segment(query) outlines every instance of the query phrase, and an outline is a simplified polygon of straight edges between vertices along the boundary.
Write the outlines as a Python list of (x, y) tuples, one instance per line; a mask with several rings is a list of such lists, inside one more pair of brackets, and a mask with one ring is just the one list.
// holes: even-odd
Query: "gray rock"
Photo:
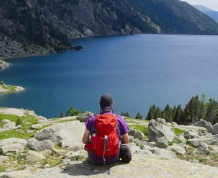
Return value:
[(184, 134), (180, 134), (177, 138), (180, 142), (181, 140), (181, 143), (186, 143), (187, 140), (185, 139)]
[(12, 138), (8, 138), (8, 139), (1, 140), (0, 142), (0, 146), (11, 145), (9, 144), (19, 143), (24, 146), (26, 146), (27, 142), (25, 139)]
[(53, 154), (53, 150), (43, 150), (45, 151), (40, 151), (39, 153), (45, 156), (49, 156)]
[(132, 154), (136, 153), (140, 153), (142, 151), (139, 146), (137, 146), (133, 143), (128, 143), (128, 146)]
[(67, 149), (70, 151), (74, 151), (83, 150), (84, 146), (85, 145), (81, 142), (78, 142), (72, 146)]
[(7, 122), (3, 125), (2, 129), (5, 130), (11, 130), (16, 129), (16, 123), (14, 122), (9, 122), (11, 121)]
[(208, 144), (204, 143), (205, 142), (200, 142), (199, 146), (204, 148), (208, 148)]
[(166, 125), (166, 120), (161, 118), (157, 118), (156, 121), (157, 122), (162, 123), (160, 124)]
[(38, 116), (38, 123), (41, 123), (48, 122), (50, 121), (46, 118), (42, 116)]
[(212, 135), (212, 138), (216, 140), (217, 142), (218, 140), (218, 134), (216, 135)]
[(54, 143), (50, 140), (46, 140), (38, 141), (37, 139), (33, 138), (31, 139), (29, 139), (27, 145), (26, 144), (27, 148), (28, 148), (35, 151), (40, 151), (49, 150), (53, 150), (54, 148)]
[(62, 156), (67, 155), (65, 154), (69, 151), (61, 149), (60, 149), (55, 149), (51, 150), (54, 151), (52, 152), (58, 156)]
[(74, 152), (72, 151), (68, 152), (64, 157), (64, 159), (76, 160), (80, 159), (84, 157), (84, 154), (87, 155), (87, 152), (85, 150), (81, 150), (79, 151)]
[(43, 125), (41, 124), (34, 124), (32, 125), (31, 125), (30, 129), (37, 129), (43, 127)]
[(22, 170), (20, 171), (16, 171), (8, 172), (4, 172), (0, 173), (0, 178), (30, 178), (32, 174), (30, 170)]
[(211, 131), (212, 126), (210, 122), (205, 121), (205, 120), (202, 119), (196, 123), (196, 125), (202, 127), (206, 128), (210, 133)]
[(217, 123), (211, 127), (211, 132), (213, 135), (217, 135), (218, 133), (218, 123)]
[(175, 126), (179, 125), (175, 122), (170, 123), (173, 125), (171, 126)]
[(4, 155), (10, 155), (17, 154), (24, 151), (24, 146), (22, 144), (18, 143), (13, 143), (15, 144), (5, 145), (0, 147), (0, 152)]
[(187, 139), (200, 138), (200, 136), (195, 132), (191, 130), (186, 131), (184, 133), (184, 137)]
[(0, 163), (2, 163), (9, 160), (8, 157), (9, 156), (0, 156)]
[(35, 151), (30, 150), (28, 151), (27, 160), (28, 163), (33, 163), (39, 161), (41, 161), (45, 159), (45, 156), (44, 155), (39, 153)]
[(168, 143), (168, 139), (167, 141), (166, 137), (159, 137), (161, 138), (157, 138), (156, 145), (156, 147), (163, 148), (167, 148), (169, 146)]
[(163, 149), (156, 149), (154, 152), (154, 154), (158, 155), (164, 158), (175, 159), (177, 158), (176, 154), (173, 152), (169, 150)]
[(18, 125), (14, 128), (17, 130), (22, 129), (22, 126), (20, 125)]
[(217, 141), (212, 138), (195, 138), (193, 139), (188, 139), (187, 143), (194, 147), (200, 147), (201, 143), (201, 142), (205, 143), (209, 145), (212, 145), (217, 143)]
[(135, 137), (133, 138), (137, 138), (140, 139), (140, 140), (144, 138), (144, 134), (143, 133), (139, 131), (134, 129), (130, 129), (130, 131), (128, 133), (129, 135)]
[(169, 141), (167, 142), (172, 142), (172, 141), (176, 136), (174, 132), (171, 127), (165, 126), (162, 124), (158, 122), (157, 122), (153, 119), (151, 120), (150, 121), (148, 127), (148, 137), (149, 141), (155, 141), (156, 143), (157, 139), (157, 138), (164, 137)]
[(172, 151), (177, 154), (184, 155), (186, 152), (185, 148), (178, 145), (173, 145), (167, 148), (167, 149), (171, 151)]
[(75, 145), (80, 145), (78, 144), (83, 142), (81, 141), (85, 128), (84, 124), (83, 124), (78, 121), (72, 121), (70, 122), (59, 123), (48, 127), (38, 131), (35, 134), (35, 138), (40, 141), (45, 140), (51, 140), (54, 144), (58, 144), (62, 147), (65, 148), (72, 147)]
[(209, 151), (210, 149), (209, 154), (212, 154), (217, 155), (218, 153), (218, 146), (216, 145), (212, 145), (210, 146), (209, 147)]
[(85, 122), (91, 117), (94, 115), (93, 113), (89, 112), (85, 111), (87, 112), (81, 114), (76, 117), (76, 119), (80, 121), (81, 122)]

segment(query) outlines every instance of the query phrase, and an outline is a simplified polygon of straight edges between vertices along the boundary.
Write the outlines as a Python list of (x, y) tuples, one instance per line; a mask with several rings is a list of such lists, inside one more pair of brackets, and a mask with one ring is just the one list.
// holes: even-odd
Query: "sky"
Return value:
[(202, 5), (213, 10), (218, 11), (218, 0), (181, 0), (187, 2), (190, 4), (195, 5)]

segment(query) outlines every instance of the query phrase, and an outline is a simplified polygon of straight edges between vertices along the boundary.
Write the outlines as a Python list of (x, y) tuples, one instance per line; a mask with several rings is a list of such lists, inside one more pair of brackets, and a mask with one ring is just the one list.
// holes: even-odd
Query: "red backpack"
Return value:
[(116, 115), (112, 114), (101, 114), (99, 115), (95, 115), (96, 119), (95, 124), (95, 128), (92, 134), (91, 145), (92, 143), (92, 152), (99, 156), (103, 156), (104, 161), (105, 161), (105, 157), (110, 157), (115, 155), (118, 151), (120, 145), (119, 144), (119, 136), (116, 129), (117, 127), (117, 122)]

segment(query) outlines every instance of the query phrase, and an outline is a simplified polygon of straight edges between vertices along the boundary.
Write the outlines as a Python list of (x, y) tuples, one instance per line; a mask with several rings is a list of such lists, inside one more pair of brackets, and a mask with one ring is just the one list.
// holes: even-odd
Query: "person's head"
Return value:
[(114, 103), (111, 95), (107, 93), (105, 94), (104, 94), (101, 96), (99, 104), (100, 104), (101, 111), (112, 111), (112, 110)]

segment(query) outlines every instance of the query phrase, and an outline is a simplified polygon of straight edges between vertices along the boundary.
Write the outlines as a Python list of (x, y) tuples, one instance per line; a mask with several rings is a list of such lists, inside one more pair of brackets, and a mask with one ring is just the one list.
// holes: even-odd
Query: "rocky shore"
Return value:
[[(21, 109), (9, 108), (0, 108), (0, 127), (0, 178), (6, 177), (11, 178), (57, 178), (80, 177), (108, 177), (109, 175), (113, 177), (134, 177), (157, 178), (161, 177), (170, 178), (178, 177), (197, 178), (213, 178), (217, 177), (218, 173), (217, 165), (210, 166), (211, 164), (206, 165), (208, 163), (203, 160), (216, 160), (216, 156), (218, 152), (218, 144), (217, 125), (213, 126), (202, 120), (191, 126), (181, 126), (174, 123), (168, 123), (163, 119), (158, 118), (149, 122), (148, 121), (125, 118), (126, 121), (131, 129), (129, 132), (130, 141), (129, 146), (133, 155), (132, 161), (128, 164), (123, 164), (121, 161), (110, 165), (97, 166), (92, 164), (88, 161), (86, 152), (83, 150), (83, 146), (81, 139), (85, 128), (84, 123), (92, 113), (86, 112), (81, 115), (62, 118), (49, 119), (36, 115), (34, 111), (29, 111)], [(148, 128), (148, 136), (136, 129), (137, 127)]]
[(9, 63), (2, 60), (0, 60), (0, 71), (8, 67), (9, 67), (10, 64)]
[(23, 91), (26, 90), (22, 87), (21, 86), (7, 85), (3, 83), (0, 83), (0, 94), (3, 93), (10, 93)]
[[(8, 85), (5, 84), (4, 81), (0, 81), (0, 94), (3, 93), (8, 93), (19, 92), (25, 90), (24, 88), (20, 86)], [(11, 65), (9, 63), (2, 60), (0, 60), (0, 71), (4, 69), (5, 69)]]

